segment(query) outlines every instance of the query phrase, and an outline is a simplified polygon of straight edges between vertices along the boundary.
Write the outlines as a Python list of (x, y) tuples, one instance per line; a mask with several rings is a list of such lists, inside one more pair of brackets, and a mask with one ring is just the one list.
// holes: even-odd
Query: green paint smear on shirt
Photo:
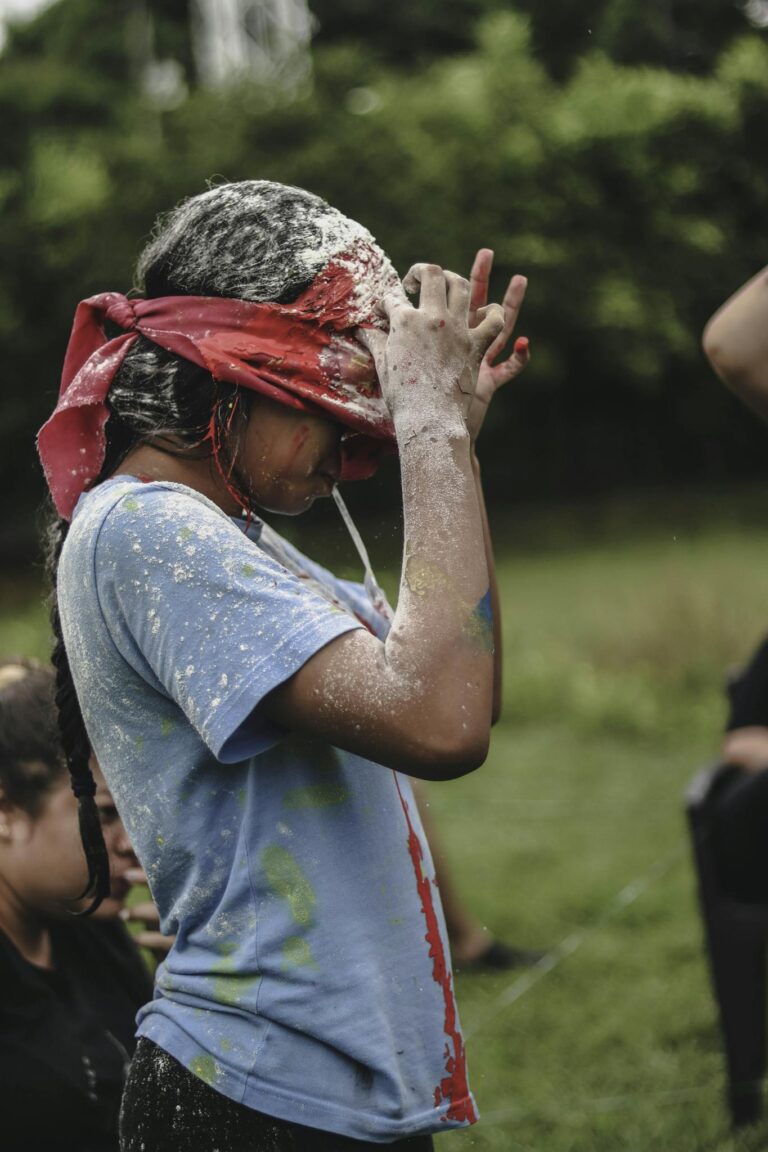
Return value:
[(260, 974), (227, 973), (222, 972), (213, 978), (212, 987), (213, 997), (217, 1003), (228, 1006), (236, 1006), (249, 997), (258, 985), (261, 978)]
[(175, 722), (169, 717), (163, 717), (161, 720), (161, 733), (164, 737), (168, 735), (175, 729)]
[(257, 972), (242, 972), (237, 970), (237, 960), (234, 954), (237, 944), (232, 941), (222, 941), (215, 946), (221, 955), (212, 967), (212, 996), (217, 1003), (229, 1006), (237, 1005), (257, 987), (261, 977)]
[(305, 938), (296, 936), (286, 939), (282, 949), (283, 961), (282, 966), (284, 970), (293, 967), (306, 967), (317, 968), (312, 956), (309, 944)]
[(210, 1086), (214, 1084), (218, 1077), (218, 1067), (213, 1057), (209, 1055), (200, 1055), (192, 1059), (189, 1065), (189, 1070), (196, 1076)]
[(343, 803), (350, 798), (349, 790), (342, 785), (338, 784), (325, 783), (292, 789), (287, 792), (282, 805), (288, 809), (321, 808)]
[(288, 903), (294, 921), (301, 926), (311, 925), (316, 898), (312, 888), (300, 865), (286, 849), (279, 845), (270, 845), (263, 852), (261, 862), (271, 889)]

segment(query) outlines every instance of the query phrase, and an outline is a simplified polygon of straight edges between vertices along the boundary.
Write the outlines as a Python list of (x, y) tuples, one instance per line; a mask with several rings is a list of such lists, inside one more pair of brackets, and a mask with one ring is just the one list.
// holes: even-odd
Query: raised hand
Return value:
[[(498, 360), (512, 336), (525, 295), (527, 286), (527, 277), (514, 274), (507, 287), (503, 301), (504, 322), (502, 329), (487, 349), (480, 364), (476, 389), (468, 416), (468, 426), (473, 443), (478, 436), (492, 399), (498, 389), (521, 373), (528, 363), (530, 357), (529, 344), (526, 337), (520, 337), (515, 341), (511, 355), (503, 359)], [(471, 328), (483, 322), (488, 296), (489, 280), (493, 262), (493, 250), (483, 248), (477, 252), (470, 275), (469, 323)]]
[(466, 279), (435, 265), (417, 264), (412, 267), (403, 283), (407, 292), (420, 294), (415, 307), (400, 294), (387, 297), (381, 302), (381, 310), (389, 322), (389, 335), (372, 331), (359, 334), (374, 356), (383, 393), (397, 426), (399, 417), (443, 423), (459, 412), (466, 422), (474, 395), (479, 367), (487, 351), (502, 331), (504, 320), (502, 309), (497, 305), (475, 310), (474, 324), (469, 326), (471, 287)]

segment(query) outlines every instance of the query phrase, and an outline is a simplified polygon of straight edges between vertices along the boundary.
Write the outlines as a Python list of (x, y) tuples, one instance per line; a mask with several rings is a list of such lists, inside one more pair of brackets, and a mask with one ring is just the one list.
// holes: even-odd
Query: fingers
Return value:
[(126, 870), (124, 874), (125, 880), (132, 885), (147, 885), (147, 879), (145, 871), (140, 867), (135, 867)]
[(470, 284), (465, 278), (455, 273), (431, 264), (417, 264), (410, 269), (403, 282), (404, 289), (412, 294), (419, 290), (419, 309), (440, 312), (448, 310), (455, 315), (463, 318), (468, 315), (470, 296)]
[[(375, 328), (357, 328), (355, 332), (355, 337), (368, 351), (372, 357), (378, 378), (380, 383), (384, 372), (385, 354), (387, 339), (387, 333)], [(383, 311), (384, 301), (382, 301), (379, 308), (382, 314), (389, 320), (389, 315)]]
[(492, 269), (494, 253), (492, 249), (482, 248), (476, 254), (470, 274), (470, 325), (474, 326), (474, 318), (477, 311), (487, 305), (490, 274)]
[(493, 358), (500, 354), (510, 338), (515, 327), (526, 292), (528, 282), (526, 277), (521, 275), (514, 275), (508, 285), (503, 299), (504, 323), (502, 330), (488, 352), (489, 358)]
[[(515, 341), (513, 353), (508, 359), (499, 363), (491, 368), (492, 376), (495, 387), (499, 387), (519, 375), (526, 367), (530, 360), (530, 345), (527, 337), (520, 337)], [(490, 359), (490, 351), (486, 355), (486, 361)]]
[(403, 281), (403, 287), (407, 293), (412, 294), (419, 292), (419, 308), (424, 309), (431, 309), (439, 311), (444, 311), (447, 305), (447, 290), (446, 279), (442, 269), (438, 265), (421, 263), (412, 266)]
[(477, 313), (479, 322), (471, 331), (472, 342), (476, 353), (481, 358), (487, 355), (488, 348), (496, 341), (504, 326), (504, 312), (501, 306), (497, 304), (492, 304), (479, 309)]
[(157, 955), (164, 956), (168, 954), (172, 947), (175, 940), (174, 936), (165, 936), (158, 932), (154, 931), (146, 931), (137, 933), (133, 940), (141, 947), (146, 948)]
[(457, 274), (446, 270), (444, 275), (447, 291), (447, 306), (452, 313), (463, 318), (468, 318), (470, 298), (470, 286), (469, 281)]
[(127, 922), (132, 921), (155, 925), (159, 925), (159, 914), (155, 905), (148, 901), (140, 903), (121, 909), (119, 915), (122, 920)]

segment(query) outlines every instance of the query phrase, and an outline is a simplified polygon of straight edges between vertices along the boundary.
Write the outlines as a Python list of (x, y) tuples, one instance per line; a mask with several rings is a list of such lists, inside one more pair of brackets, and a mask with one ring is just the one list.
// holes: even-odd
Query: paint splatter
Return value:
[(302, 937), (295, 936), (289, 938), (284, 942), (282, 950), (283, 960), (282, 966), (284, 970), (294, 967), (309, 967), (317, 970), (317, 966), (313, 959), (309, 943)]
[(350, 793), (347, 788), (339, 784), (324, 783), (288, 790), (282, 803), (287, 809), (320, 808), (341, 804), (350, 799)]
[(269, 845), (262, 854), (262, 864), (268, 883), (273, 890), (288, 903), (294, 921), (301, 926), (309, 926), (312, 922), (316, 896), (302, 868), (292, 855), (282, 845)]
[(421, 555), (409, 554), (406, 559), (404, 577), (409, 590), (415, 595), (421, 597), (432, 591), (441, 591), (456, 595), (452, 582), (446, 572), (439, 566)]
[(462, 630), (465, 636), (480, 647), (483, 651), (492, 653), (494, 649), (493, 624), (493, 614), (490, 590), (488, 590), (472, 611)]
[(445, 1100), (449, 1106), (444, 1119), (470, 1123), (476, 1122), (477, 1116), (468, 1089), (464, 1043), (459, 1028), (452, 986), (452, 975), (449, 969), (439, 928), (433, 895), (433, 885), (425, 871), (422, 846), (411, 822), (408, 805), (402, 794), (396, 773), (393, 774), (408, 831), (408, 847), (413, 865), (420, 901), (427, 928), (425, 938), (429, 946), (429, 955), (433, 963), (432, 978), (442, 991), (444, 1002), (444, 1029), (447, 1039), (445, 1054), (446, 1076), (435, 1089), (434, 1102), (437, 1108)]
[(202, 1054), (193, 1058), (189, 1065), (189, 1070), (196, 1076), (210, 1086), (214, 1085), (219, 1075), (219, 1067), (212, 1056)]
[(232, 1006), (242, 1003), (259, 984), (261, 977), (258, 972), (243, 972), (237, 968), (238, 961), (233, 954), (237, 946), (233, 941), (223, 941), (217, 948), (223, 954), (212, 966), (212, 997), (220, 1004)]

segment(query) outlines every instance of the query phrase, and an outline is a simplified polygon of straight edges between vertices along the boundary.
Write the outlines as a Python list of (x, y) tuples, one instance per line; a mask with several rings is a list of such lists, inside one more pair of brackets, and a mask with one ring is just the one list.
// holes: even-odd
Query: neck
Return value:
[(0, 873), (0, 928), (8, 937), (23, 957), (31, 963), (44, 968), (53, 968), (53, 960), (50, 933), (43, 917), (37, 912), (26, 905), (6, 878)]
[(211, 459), (198, 460), (189, 457), (172, 455), (146, 444), (129, 452), (118, 468), (117, 473), (131, 475), (147, 480), (161, 480), (183, 484), (203, 494), (229, 515), (238, 514), (241, 509), (227, 490)]

